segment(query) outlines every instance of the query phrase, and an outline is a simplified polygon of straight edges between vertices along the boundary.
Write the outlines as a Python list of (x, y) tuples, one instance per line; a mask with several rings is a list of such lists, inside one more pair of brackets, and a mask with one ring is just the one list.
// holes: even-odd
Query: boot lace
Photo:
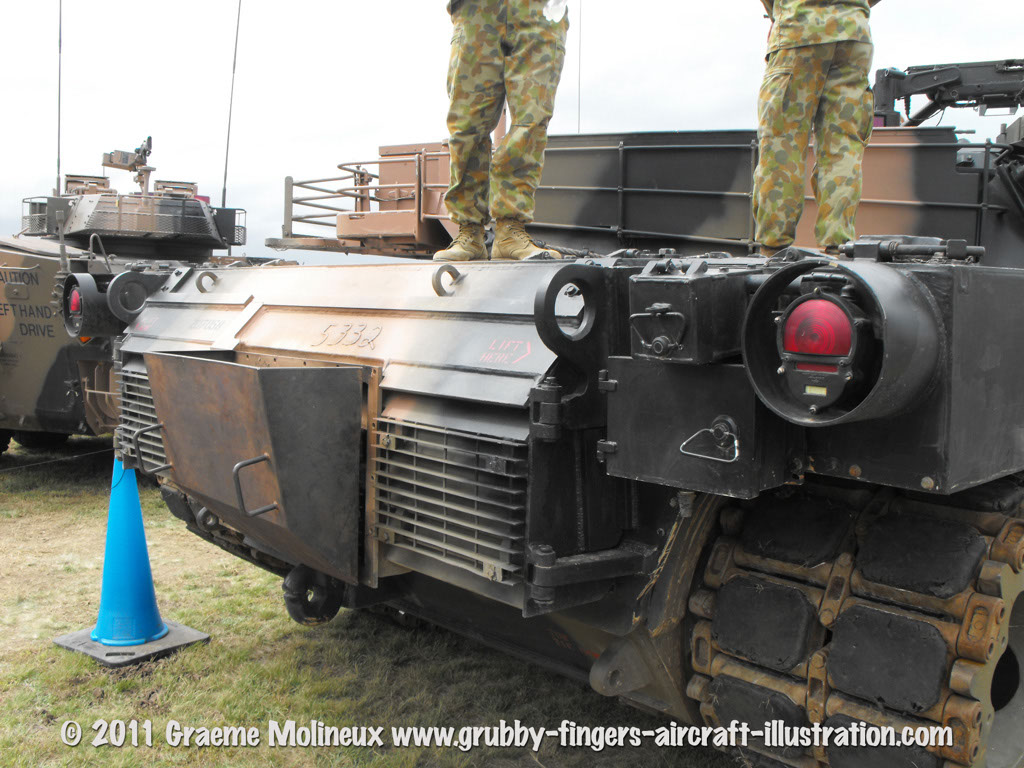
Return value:
[(536, 247), (536, 245), (531, 237), (524, 228), (515, 227), (517, 228), (510, 228), (507, 232), (507, 236), (523, 246), (530, 247)]
[(450, 247), (458, 246), (462, 246), (468, 249), (472, 248), (476, 239), (474, 231), (468, 228), (461, 228), (458, 234)]

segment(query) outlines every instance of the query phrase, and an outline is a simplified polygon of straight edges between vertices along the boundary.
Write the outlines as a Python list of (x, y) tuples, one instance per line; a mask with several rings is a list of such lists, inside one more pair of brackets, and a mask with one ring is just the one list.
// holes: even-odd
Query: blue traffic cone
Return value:
[(163, 622), (158, 610), (146, 542), (139, 496), (134, 469), (125, 469), (120, 459), (115, 458), (111, 487), (99, 613), (96, 628), (81, 630), (55, 638), (54, 642), (61, 647), (88, 655), (106, 666), (119, 667), (163, 656), (191, 644), (209, 641), (209, 635), (172, 621)]
[(167, 634), (169, 630), (160, 617), (152, 577), (135, 474), (133, 469), (125, 470), (120, 459), (115, 458), (111, 486), (100, 604), (97, 624), (90, 634), (92, 640), (108, 646), (125, 646), (138, 645), (156, 640)]

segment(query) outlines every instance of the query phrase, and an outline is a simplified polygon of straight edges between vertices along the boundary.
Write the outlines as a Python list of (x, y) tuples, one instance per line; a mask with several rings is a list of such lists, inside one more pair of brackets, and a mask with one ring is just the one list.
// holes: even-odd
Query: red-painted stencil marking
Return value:
[(492, 365), (514, 365), (531, 354), (531, 342), (507, 339), (494, 339), (486, 351), (481, 355), (480, 362)]

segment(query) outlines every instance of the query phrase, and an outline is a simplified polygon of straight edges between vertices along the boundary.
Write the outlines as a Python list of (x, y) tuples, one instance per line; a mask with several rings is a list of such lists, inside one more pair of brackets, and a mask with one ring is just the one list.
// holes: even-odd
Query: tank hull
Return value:
[[(797, 284), (785, 262), (708, 255), (691, 259), (663, 254), (574, 262), (179, 270), (153, 295), (120, 343), (122, 417), (117, 439), (127, 462), (160, 477), (168, 505), (197, 535), (282, 576), (288, 613), (306, 625), (328, 620), (339, 607), (384, 609), (445, 626), (582, 680), (599, 692), (690, 724), (728, 725), (732, 720), (840, 728), (859, 720), (888, 728), (949, 728), (949, 744), (898, 751), (907, 764), (1018, 766), (1019, 670), (1019, 596), (1024, 587), (1024, 488), (1018, 476), (1024, 457), (1012, 444), (969, 431), (998, 432), (989, 411), (1011, 418), (1024, 403), (1009, 369), (977, 365), (992, 349), (963, 347), (989, 297), (1016, 284), (1016, 271), (950, 262), (837, 264), (807, 253), (810, 286), (847, 282), (886, 348), (897, 351), (909, 329), (935, 347), (929, 378), (879, 363), (858, 395), (873, 410), (854, 424), (806, 424), (771, 407), (744, 371), (757, 357), (740, 349), (760, 292)], [(751, 743), (746, 756), (791, 765), (875, 766), (882, 754)], [(895, 425), (934, 423), (941, 453), (889, 454)], [(992, 342), (1011, 357), (1015, 336)], [(894, 398), (889, 375), (909, 388)], [(730, 424), (725, 441), (713, 436), (719, 422)], [(684, 326), (673, 343), (650, 343)], [(921, 484), (922, 461), (928, 461), (930, 488)], [(896, 310), (916, 306), (911, 323)]]

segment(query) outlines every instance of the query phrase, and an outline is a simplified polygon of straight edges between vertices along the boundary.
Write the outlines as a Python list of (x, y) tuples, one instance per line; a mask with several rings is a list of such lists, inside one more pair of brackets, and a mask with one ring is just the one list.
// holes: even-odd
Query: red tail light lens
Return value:
[(784, 351), (799, 354), (838, 356), (848, 355), (852, 348), (852, 325), (848, 316), (836, 303), (822, 299), (810, 299), (800, 304), (791, 312), (786, 320), (784, 330)]
[(81, 312), (82, 306), (81, 294), (77, 288), (70, 293), (68, 304), (68, 308), (70, 312), (75, 313)]

